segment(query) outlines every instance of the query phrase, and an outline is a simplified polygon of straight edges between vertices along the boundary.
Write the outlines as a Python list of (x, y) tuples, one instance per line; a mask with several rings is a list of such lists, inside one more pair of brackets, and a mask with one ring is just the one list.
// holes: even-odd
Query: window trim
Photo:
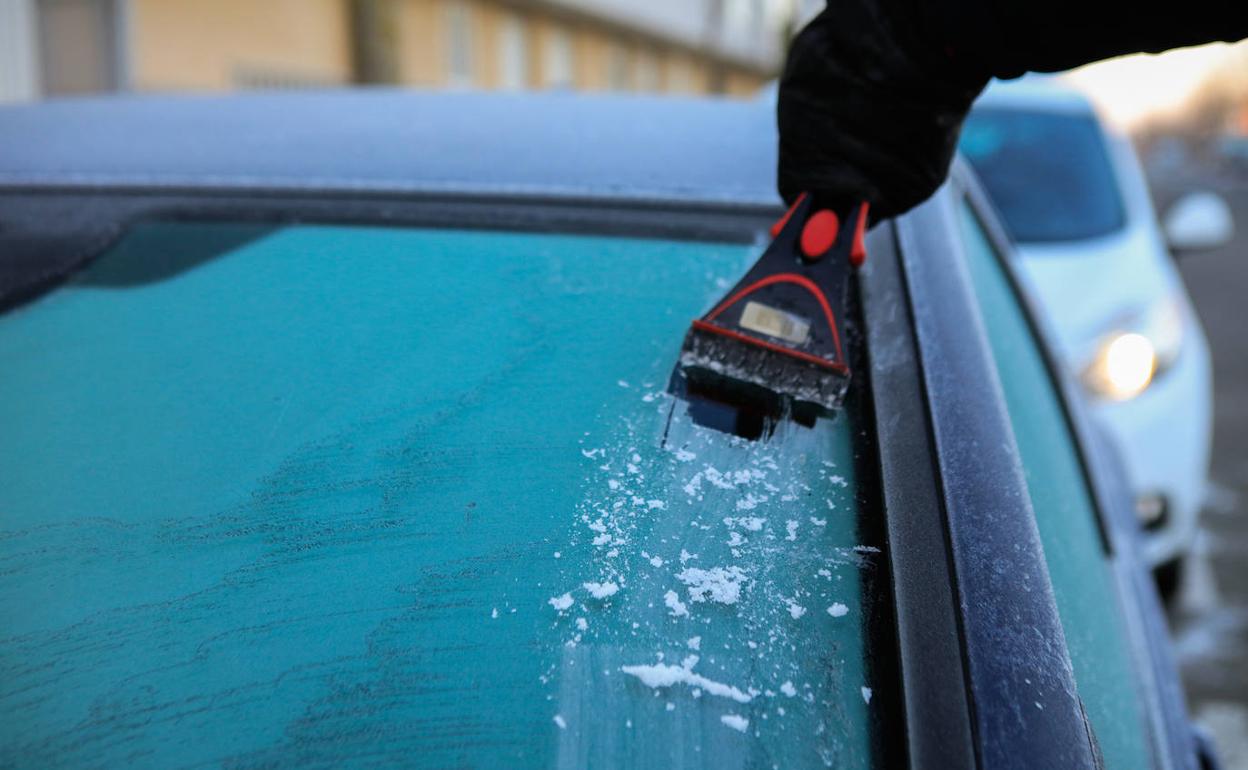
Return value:
[(1009, 766), (1021, 755), (1037, 766), (1095, 769), (1097, 759), (1075, 686), (1071, 663), (1001, 387), (958, 241), (953, 206), (955, 185), (948, 183), (930, 200), (896, 222), (903, 274), (909, 293), (945, 511), (978, 763), (988, 767)]
[(868, 234), (869, 259), (861, 275), (861, 291), (880, 472), (901, 681), (900, 686), (909, 766), (918, 770), (977, 767), (976, 749), (953, 571), (937, 464), (937, 451), (931, 430), (913, 318), (901, 268), (895, 223), (889, 223)]
[(1136, 672), (1141, 679), (1153, 756), (1161, 767), (1184, 766), (1192, 760), (1190, 720), (1187, 713), (1179, 673), (1168, 643), (1169, 633), (1165, 617), (1148, 569), (1138, 557), (1136, 544), (1138, 523), (1130, 504), (1133, 497), (1124, 468), (1105, 434), (1096, 428), (1078, 385), (1055, 353), (1054, 336), (1043, 321), (1044, 316), (1009, 259), (1015, 248), (990, 199), (967, 162), (959, 158), (955, 163), (955, 195), (966, 198), (995, 251), (1005, 275), (1021, 305), (1024, 320), (1035, 338), (1051, 384), (1058, 396), (1096, 517), (1096, 521), (1122, 607)]

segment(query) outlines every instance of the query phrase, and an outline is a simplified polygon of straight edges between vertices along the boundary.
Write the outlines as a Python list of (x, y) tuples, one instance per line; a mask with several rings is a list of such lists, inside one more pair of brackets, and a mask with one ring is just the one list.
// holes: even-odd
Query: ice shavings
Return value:
[(788, 541), (796, 541), (797, 537), (797, 531), (799, 526), (799, 522), (795, 520), (786, 520), (786, 530), (787, 534), (785, 539)]
[(869, 704), (871, 700), (873, 693), (872, 688), (866, 687), (861, 687), (861, 692), (864, 702)]
[(556, 714), (553, 718), (554, 723), (562, 730), (566, 729), (566, 720), (560, 715)]
[(797, 695), (797, 691), (792, 682), (787, 680), (779, 686), (780, 692), (788, 697), (794, 697)]
[(766, 522), (766, 518), (754, 517), (725, 517), (722, 522), (729, 527), (739, 527), (749, 531), (757, 532), (761, 530)]
[(676, 575), (677, 579), (686, 584), (690, 600), (697, 602), (710, 601), (725, 604), (734, 604), (739, 600), (742, 584), (748, 580), (743, 570), (738, 567), (715, 567), (708, 570), (697, 568), (686, 568)]
[(827, 608), (827, 612), (833, 617), (840, 617), (845, 616), (848, 612), (848, 607), (842, 603), (836, 602)]
[(793, 619), (799, 619), (805, 615), (807, 611), (805, 607), (799, 605), (794, 602), (790, 601), (787, 606), (788, 611)]
[(678, 594), (672, 590), (668, 590), (664, 596), (664, 603), (669, 608), (671, 616), (678, 617), (688, 616), (687, 606), (680, 599)]
[(596, 599), (604, 599), (614, 595), (619, 591), (619, 585), (610, 581), (600, 583), (594, 582), (587, 582), (583, 583), (583, 587)]
[(569, 592), (562, 595), (548, 599), (548, 603), (558, 611), (562, 612), (571, 607), (574, 601)]
[(759, 504), (767, 502), (768, 497), (764, 495), (756, 495), (752, 492), (748, 492), (745, 497), (736, 502), (736, 508), (738, 511), (751, 510), (755, 509)]
[(697, 656), (691, 655), (678, 666), (660, 663), (621, 666), (621, 672), (637, 677), (644, 685), (653, 689), (662, 689), (682, 684), (698, 688), (712, 695), (729, 698), (740, 703), (749, 703), (752, 699), (751, 695), (733, 686), (708, 679), (692, 670), (698, 660)]
[(739, 715), (733, 714), (725, 714), (721, 716), (721, 722), (725, 725), (733, 729), (743, 733), (748, 729), (749, 723), (748, 719)]

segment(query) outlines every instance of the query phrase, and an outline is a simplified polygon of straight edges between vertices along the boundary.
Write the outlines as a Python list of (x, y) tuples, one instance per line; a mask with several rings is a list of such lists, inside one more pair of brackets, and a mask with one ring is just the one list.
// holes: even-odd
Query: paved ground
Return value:
[(1172, 617), (1177, 647), (1193, 715), (1214, 733), (1228, 770), (1248, 770), (1248, 180), (1220, 185), (1235, 210), (1238, 228), (1237, 241), (1220, 251), (1191, 256), (1179, 264), (1211, 342), (1215, 372), (1215, 428), (1211, 486), (1203, 533), (1196, 556), (1189, 561)]

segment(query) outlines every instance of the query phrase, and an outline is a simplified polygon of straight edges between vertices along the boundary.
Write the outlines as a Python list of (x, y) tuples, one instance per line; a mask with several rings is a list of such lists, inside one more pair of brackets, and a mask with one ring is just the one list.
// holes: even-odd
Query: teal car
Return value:
[(7, 767), (1065, 767), (1195, 767), (1203, 755), (1188, 723), (1154, 590), (1139, 562), (1131, 499), (1114, 454), (1090, 426), (1010, 270), (1011, 246), (967, 169), (960, 166), (932, 201), (871, 231), (848, 322), (855, 377), (843, 411), (809, 428), (787, 423), (754, 440), (705, 425), (665, 388), (686, 327), (755, 259), (780, 208), (772, 188), (773, 120), (760, 104), (614, 97), (421, 95), (383, 92), (89, 100), (0, 109), (0, 606), (0, 765)]

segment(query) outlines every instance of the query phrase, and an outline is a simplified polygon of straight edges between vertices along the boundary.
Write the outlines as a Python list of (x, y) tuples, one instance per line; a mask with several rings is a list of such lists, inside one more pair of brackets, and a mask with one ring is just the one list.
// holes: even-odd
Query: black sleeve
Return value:
[[(908, 14), (921, 21), (918, 29), (935, 33), (928, 41), (960, 65), (993, 77), (1012, 78), (1030, 71), (1054, 72), (1124, 54), (1145, 52), (1154, 53), (1174, 48), (1223, 41), (1236, 41), (1248, 36), (1248, 0), (1006, 0), (904, 0), (911, 5)], [(837, 0), (831, 0), (833, 10)]]
[(1126, 53), (1147, 52), (1216, 41), (1233, 41), (1248, 36), (1248, 0), (1136, 0), (828, 0), (828, 5), (792, 42), (780, 84), (777, 113), (780, 136), (777, 183), (786, 202), (807, 191), (834, 208), (844, 208), (861, 199), (871, 204), (874, 219), (899, 214), (927, 198), (945, 180), (963, 121), (977, 95), (992, 77), (1011, 78), (1029, 71), (1056, 71)]

